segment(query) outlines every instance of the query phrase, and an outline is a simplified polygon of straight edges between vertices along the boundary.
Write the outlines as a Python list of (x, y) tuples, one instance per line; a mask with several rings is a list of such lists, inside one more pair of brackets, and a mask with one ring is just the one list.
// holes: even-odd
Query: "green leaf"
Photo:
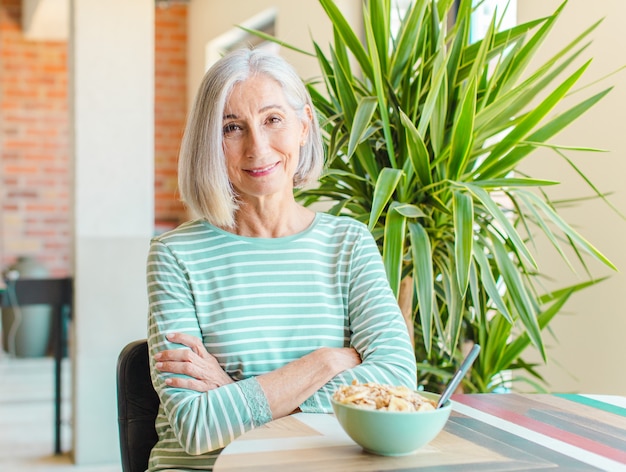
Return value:
[(366, 41), (371, 58), (371, 62), (373, 74), (373, 80), (379, 107), (379, 111), (381, 118), (386, 145), (387, 156), (388, 156), (391, 167), (398, 168), (395, 152), (395, 146), (391, 131), (386, 98), (385, 87), (381, 68), (380, 57), (377, 47), (376, 40), (370, 19), (366, 16), (365, 27), (366, 37)]
[[(529, 335), (525, 333), (523, 333), (510, 343), (508, 345), (500, 362), (500, 367), (504, 366), (505, 368), (512, 364), (524, 351), (529, 346), (531, 341)], [(548, 324), (560, 311), (575, 290), (569, 290), (564, 293), (547, 309), (537, 316), (537, 322), (540, 330), (543, 330)]]
[(613, 270), (618, 271), (617, 267), (605, 256), (599, 251), (577, 232), (567, 223), (549, 206), (542, 200), (531, 192), (524, 193), (529, 199), (533, 201), (536, 206), (541, 209), (551, 222), (553, 223), (570, 238), (575, 243), (577, 247), (581, 248), (596, 259)]
[(419, 48), (420, 41), (416, 41), (416, 38), (422, 30), (422, 26), (427, 6), (427, 2), (413, 2), (407, 16), (404, 20), (398, 34), (399, 38), (392, 54), (392, 58), (390, 63), (391, 71), (390, 77), (394, 80), (392, 84), (394, 87), (398, 86), (399, 81), (412, 66), (409, 61), (416, 53)]
[(352, 128), (346, 158), (350, 158), (354, 152), (355, 148), (363, 139), (369, 127), (373, 115), (377, 106), (376, 98), (372, 97), (363, 97), (358, 104), (354, 119), (352, 124)]
[(335, 85), (334, 92), (336, 92), (336, 97), (339, 101), (340, 108), (345, 116), (349, 127), (354, 120), (359, 100), (355, 91), (351, 75), (344, 69), (343, 64), (341, 60), (334, 51), (331, 51), (332, 63), (334, 74)]
[(401, 279), (402, 267), (402, 258), (404, 250), (404, 242), (406, 234), (406, 217), (395, 210), (396, 201), (390, 205), (385, 222), (383, 245), (383, 253), (382, 255), (386, 270), (390, 286), (396, 298), (398, 298)]
[(372, 27), (372, 34), (376, 47), (378, 58), (380, 62), (380, 69), (387, 70), (387, 62), (390, 32), (390, 21), (391, 5), (390, 0), (378, 0), (368, 2), (369, 10), (369, 15), (365, 16), (369, 20)]
[(434, 288), (433, 263), (430, 240), (428, 235), (423, 226), (416, 222), (408, 222), (411, 245), (411, 254), (413, 265), (413, 277), (417, 288), (416, 293), (419, 307), (420, 325), (423, 332), (423, 340), (426, 352), (430, 354), (432, 343), (432, 323), (434, 298), (433, 300)]
[[(545, 23), (546, 18), (540, 18), (542, 19), (532, 20), (503, 31), (498, 32), (493, 39), (492, 45), (489, 52), (488, 59), (491, 59), (502, 52), (506, 48), (510, 48), (512, 44), (523, 40), (526, 34), (533, 29)], [(482, 42), (477, 42), (468, 46), (463, 53), (461, 64), (459, 68), (457, 81), (465, 80), (477, 57), (479, 50), (482, 46)], [(469, 19), (467, 16), (462, 17)]]
[(422, 138), (417, 130), (407, 115), (400, 109), (400, 115), (402, 123), (408, 132), (406, 135), (407, 143), (407, 148), (410, 160), (417, 175), (422, 185), (428, 185), (432, 183), (432, 176), (430, 170), (429, 154)]
[(383, 168), (380, 173), (376, 182), (372, 204), (372, 209), (370, 215), (368, 226), (371, 231), (378, 221), (383, 211), (388, 204), (403, 174), (401, 170), (389, 168)]
[(446, 131), (447, 111), (448, 91), (447, 87), (448, 81), (444, 79), (439, 85), (440, 89), (436, 97), (436, 102), (430, 120), (430, 125), (431, 147), (432, 145), (434, 155), (440, 155), (445, 144), (446, 137)]
[[(463, 50), (466, 45), (469, 41), (469, 23), (470, 25), (469, 12), (466, 17), (463, 12), (459, 12), (457, 18), (455, 25), (456, 32), (452, 41), (452, 46), (449, 53), (447, 63), (447, 70), (448, 84), (447, 89), (451, 91), (455, 90), (455, 85), (457, 82), (457, 76), (459, 72)], [(460, 8), (461, 9), (465, 8), (462, 4)], [(468, 5), (469, 7), (469, 3), (465, 2)]]
[(611, 87), (581, 102), (553, 119), (532, 134), (526, 139), (520, 143), (521, 145), (512, 150), (507, 157), (507, 161), (506, 166), (500, 166), (500, 169), (494, 169), (494, 173), (499, 174), (507, 172), (537, 147), (537, 144), (530, 143), (543, 143), (570, 124), (588, 110), (606, 95), (611, 89)]
[(267, 41), (275, 43), (281, 46), (296, 52), (302, 54), (313, 57), (315, 57), (315, 54), (311, 53), (279, 40), (279, 39), (262, 31), (245, 27), (241, 25), (236, 25), (234, 26), (248, 33), (259, 37)]
[(542, 295), (538, 298), (538, 302), (542, 305), (557, 300), (569, 292), (577, 292), (583, 289), (590, 287), (610, 278), (605, 276), (600, 278), (587, 281), (561, 288), (548, 293)]
[(442, 82), (446, 79), (446, 66), (444, 54), (445, 49), (442, 44), (441, 46), (433, 59), (433, 65), (431, 74), (433, 75), (429, 91), (424, 102), (417, 128), (420, 135), (425, 136), (428, 125), (429, 125), (437, 103), (438, 103), (438, 96), (441, 91)]
[(476, 83), (472, 78), (466, 89), (460, 108), (460, 113), (456, 120), (452, 134), (452, 138), (451, 151), (448, 164), (448, 178), (456, 181), (465, 170), (468, 162), (468, 158), (473, 144), (473, 132), (476, 103)]
[(361, 42), (358, 37), (333, 0), (319, 0), (326, 13), (337, 31), (347, 46), (354, 55), (363, 71), (367, 77), (372, 78), (372, 67), (369, 56), (363, 47)]
[(480, 247), (475, 247), (473, 252), (475, 261), (477, 262), (480, 268), (480, 279), (484, 288), (489, 296), (492, 303), (497, 311), (511, 324), (514, 322), (512, 317), (501, 296), (498, 288), (491, 268), (483, 250), (485, 247), (484, 245)]
[(473, 233), (474, 215), (472, 197), (458, 191), (454, 193), (453, 203), (454, 223), (456, 270), (458, 287), (462, 298), (468, 288), (470, 264), (472, 258), (473, 246)]
[[(584, 50), (580, 49), (567, 57), (563, 62), (557, 64), (557, 58), (553, 58), (542, 65), (541, 68), (521, 83), (503, 82), (499, 83), (496, 78), (492, 76), (489, 81), (489, 98), (477, 116), (475, 126), (478, 136), (482, 136), (484, 132), (491, 133), (495, 130), (505, 130), (511, 126), (511, 117), (518, 117), (535, 104), (538, 96), (543, 96), (546, 90), (550, 89), (554, 81), (560, 78)], [(506, 68), (506, 60), (496, 66), (496, 74), (504, 74), (499, 68)]]
[(511, 241), (519, 254), (523, 257), (536, 268), (537, 266), (535, 261), (532, 255), (527, 248), (525, 244), (509, 220), (500, 208), (486, 192), (481, 188), (473, 184), (457, 182), (458, 184), (468, 189), (485, 207), (489, 213), (498, 223), (501, 226), (504, 233)]
[(557, 181), (540, 179), (510, 177), (510, 178), (491, 179), (479, 180), (475, 181), (473, 185), (486, 189), (507, 189), (523, 187), (535, 187), (556, 185), (561, 183)]
[(543, 233), (552, 244), (562, 258), (574, 273), (574, 269), (556, 237), (549, 226), (537, 211), (534, 206), (532, 201), (527, 196), (525, 192), (517, 192), (516, 195), (524, 202), (526, 207), (533, 217), (532, 221), (543, 231)]
[(443, 339), (445, 351), (449, 353), (453, 356), (459, 341), (461, 329), (463, 325), (465, 311), (465, 307), (463, 302), (463, 298), (459, 291), (454, 269), (450, 272), (446, 270), (443, 277), (443, 284), (446, 290), (445, 301), (447, 309), (447, 320), (445, 332)]
[[(563, 97), (570, 88), (575, 84), (591, 62), (588, 61), (560, 85), (544, 100), (530, 112), (499, 142), (491, 152), (484, 165), (480, 166), (478, 170), (478, 174), (482, 178), (490, 178), (497, 174), (493, 168), (496, 164), (503, 165), (498, 159), (520, 142)], [(506, 156), (503, 160), (506, 162)]]
[(537, 314), (530, 295), (527, 290), (522, 280), (518, 269), (509, 257), (509, 255), (503, 245), (496, 237), (491, 237), (492, 241), (496, 263), (507, 287), (510, 298), (517, 311), (529, 337), (532, 342), (539, 351), (543, 359), (546, 360), (546, 355), (542, 340), (539, 326), (536, 318)]
[(533, 57), (533, 55), (539, 48), (549, 32), (553, 27), (557, 19), (567, 2), (565, 0), (551, 16), (547, 18), (545, 22), (514, 56), (514, 60), (510, 62), (510, 66), (506, 72), (506, 78), (510, 83), (514, 83), (519, 76), (523, 73), (527, 65)]
[(484, 337), (483, 344), (481, 344), (481, 366), (483, 370), (482, 374), (484, 379), (483, 384), (489, 384), (494, 376), (501, 374), (502, 358), (507, 345), (510, 341), (513, 324), (510, 323), (501, 316), (497, 314), (490, 319), (491, 320), (487, 323), (488, 335)]
[(407, 218), (417, 218), (428, 217), (418, 206), (411, 204), (394, 202), (394, 210)]

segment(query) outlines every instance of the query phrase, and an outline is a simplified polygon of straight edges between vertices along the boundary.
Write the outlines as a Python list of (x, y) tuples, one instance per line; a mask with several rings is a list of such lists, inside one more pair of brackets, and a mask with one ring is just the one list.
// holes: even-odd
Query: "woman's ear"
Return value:
[(308, 138), (311, 125), (313, 118), (312, 110), (308, 104), (306, 104), (303, 109), (304, 113), (304, 117), (301, 121), (303, 126), (302, 131), (300, 142), (300, 146), (304, 146)]

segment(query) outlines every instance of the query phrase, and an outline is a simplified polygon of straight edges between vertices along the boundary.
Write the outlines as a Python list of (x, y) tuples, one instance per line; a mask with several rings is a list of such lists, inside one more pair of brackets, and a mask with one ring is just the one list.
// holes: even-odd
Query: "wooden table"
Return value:
[(541, 470), (588, 471), (593, 470), (626, 471), (626, 398), (621, 396), (522, 394), (477, 394), (453, 396), (453, 412), (446, 426), (435, 440), (412, 455), (400, 457), (384, 457), (366, 453), (345, 434), (333, 415), (300, 413), (274, 421), (260, 428), (248, 432), (226, 447), (215, 464), (214, 472), (232, 472), (268, 470), (273, 472), (340, 471), (475, 471), (518, 471)]

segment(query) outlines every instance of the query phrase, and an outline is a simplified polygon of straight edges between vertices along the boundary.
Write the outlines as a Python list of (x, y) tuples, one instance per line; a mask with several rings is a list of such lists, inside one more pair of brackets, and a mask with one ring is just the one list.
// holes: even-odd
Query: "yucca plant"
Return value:
[[(542, 189), (558, 183), (520, 173), (520, 164), (539, 148), (551, 148), (574, 166), (566, 154), (573, 149), (550, 142), (552, 138), (606, 95), (610, 89), (583, 98), (556, 116), (550, 115), (577, 84), (590, 62), (574, 67), (588, 45), (584, 43), (598, 22), (583, 32), (549, 60), (528, 71), (529, 65), (566, 4), (552, 15), (502, 31), (494, 18), (483, 39), (470, 45), (471, 0), (416, 0), (401, 20), (398, 32), (391, 31), (391, 0), (369, 0), (363, 4), (364, 40), (348, 23), (333, 0), (319, 0), (334, 28), (334, 39), (328, 54), (314, 41), (314, 54), (280, 43), (318, 59), (322, 78), (308, 84), (323, 126), (327, 148), (327, 168), (318, 187), (297, 193), (306, 205), (326, 201), (332, 214), (347, 214), (366, 223), (379, 244), (391, 286), (399, 298), (410, 301), (404, 314), (413, 326), (420, 382), (427, 390), (438, 391), (458, 366), (466, 343), (478, 342), (483, 348), (464, 386), (467, 391), (492, 391), (501, 385), (500, 372), (509, 371), (539, 389), (546, 387), (534, 366), (523, 361), (521, 355), (532, 344), (546, 361), (542, 331), (574, 292), (598, 281), (593, 280), (550, 293), (543, 291), (533, 241), (539, 234), (549, 240), (572, 270), (571, 253), (586, 271), (586, 256), (614, 269), (613, 264), (558, 215), (557, 207)], [(605, 197), (590, 183), (599, 198)]]

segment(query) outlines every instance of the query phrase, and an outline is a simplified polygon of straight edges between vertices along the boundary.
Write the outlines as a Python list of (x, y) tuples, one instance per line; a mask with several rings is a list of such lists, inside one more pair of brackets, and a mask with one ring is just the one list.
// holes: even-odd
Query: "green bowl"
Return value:
[[(367, 452), (385, 456), (399, 456), (411, 454), (432, 441), (443, 429), (451, 413), (451, 401), (446, 402), (441, 408), (429, 411), (417, 412), (402, 412), (373, 410), (340, 403), (331, 398), (334, 412), (341, 426), (349, 436)], [(427, 392), (418, 392), (422, 395), (437, 402), (439, 398), (438, 394)]]

